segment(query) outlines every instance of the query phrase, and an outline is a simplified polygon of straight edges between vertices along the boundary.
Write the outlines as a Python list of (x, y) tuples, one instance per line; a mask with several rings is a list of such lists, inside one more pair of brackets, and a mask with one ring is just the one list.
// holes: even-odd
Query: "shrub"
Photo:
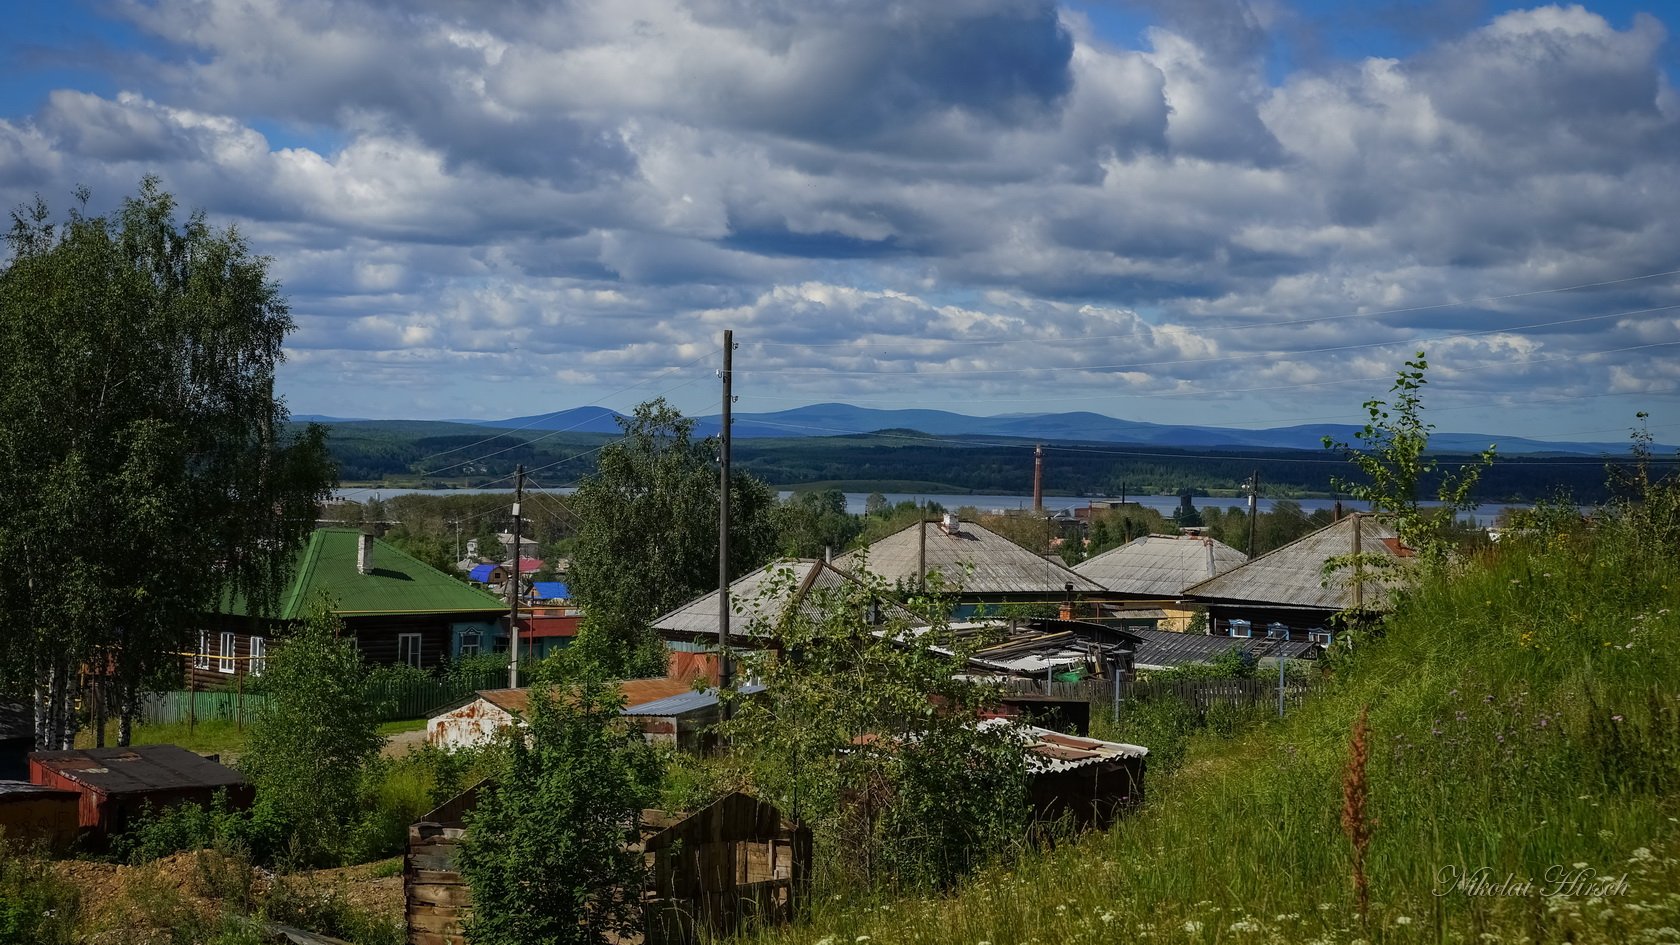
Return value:
[(52, 873), (46, 861), (9, 843), (0, 835), (0, 945), (68, 945), (74, 940), (73, 933), (80, 910), (80, 897), (75, 888)]

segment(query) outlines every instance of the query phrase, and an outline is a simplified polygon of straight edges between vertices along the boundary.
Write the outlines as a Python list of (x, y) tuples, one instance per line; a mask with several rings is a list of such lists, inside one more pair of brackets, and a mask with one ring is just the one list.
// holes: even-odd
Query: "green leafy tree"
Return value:
[(482, 788), (475, 811), (470, 815), (460, 863), (473, 894), (474, 908), (465, 933), (473, 945), (603, 945), (640, 932), (644, 864), (630, 845), (637, 839), (641, 810), (656, 795), (658, 761), (638, 731), (628, 730), (619, 714), (623, 699), (611, 685), (583, 679), (557, 692), (544, 687), (534, 690), (527, 727), (508, 736), (506, 769)]
[(341, 854), (347, 830), (360, 815), (359, 791), (364, 768), (383, 745), (374, 708), (366, 693), (367, 669), (339, 621), (322, 600), (296, 631), (275, 646), (260, 684), (267, 700), (252, 722), (247, 746), (238, 763), (256, 788), (260, 815), (283, 823), (292, 837), (289, 856), (304, 865), (332, 864)]
[[(718, 584), (718, 478), (715, 440), (692, 438), (693, 423), (661, 399), (639, 405), (632, 416), (619, 419), (624, 435), (601, 450), (597, 472), (584, 480), (571, 501), (582, 517), (568, 580), (571, 591), (584, 613), (577, 642), (565, 651), (567, 662), (613, 677), (664, 673), (664, 650), (650, 628), (651, 621)], [(774, 491), (750, 475), (736, 474), (731, 481), (731, 576), (741, 575), (767, 561), (775, 551)]]
[(861, 520), (847, 510), (845, 494), (837, 488), (819, 491), (804, 491), (795, 493), (775, 507), (775, 523), (781, 555), (791, 557), (816, 558), (831, 550), (835, 553), (843, 552), (864, 528)]
[(66, 748), (72, 730), (73, 676), (83, 666), (111, 668), (98, 682), (123, 716), (120, 740), (126, 742), (136, 694), (145, 684), (178, 682), (180, 652), (194, 648), (202, 619), (225, 593), (236, 592), (259, 607), (273, 600), (334, 479), (321, 427), (291, 437), (273, 380), (292, 321), (264, 257), (255, 257), (237, 231), (213, 229), (199, 213), (178, 224), (175, 201), (149, 177), (114, 215), (90, 216), (77, 208), (58, 226), (41, 200), (12, 214), (9, 259), (0, 270), (0, 491), (5, 498), (0, 536), (0, 695), (34, 692), (39, 739)]
[[(1483, 470), (1492, 464), (1496, 448), (1492, 444), (1473, 461), (1464, 464), (1455, 472), (1442, 471), (1438, 459), (1425, 454), (1434, 425), (1424, 421), (1422, 395), (1428, 363), (1421, 350), (1396, 373), (1391, 402), (1377, 399), (1366, 402), (1367, 424), (1355, 434), (1358, 447), (1324, 436), (1324, 447), (1340, 452), (1363, 473), (1364, 481), (1333, 479), (1335, 488), (1369, 504), (1374, 512), (1390, 516), (1403, 540), (1426, 558), (1438, 558), (1450, 549), (1448, 536), (1458, 513), (1476, 507), (1470, 496)], [(1437, 507), (1423, 506), (1423, 487), (1428, 480), (1436, 480)]]
[[(858, 584), (812, 590), (811, 605), (789, 616), (775, 629), (783, 650), (779, 657), (765, 652), (742, 654), (743, 673), (763, 680), (763, 693), (731, 698), (732, 714), (722, 731), (748, 765), (756, 790), (814, 829), (831, 882), (871, 885), (945, 886), (975, 868), (1009, 855), (1022, 838), (1027, 815), (1025, 758), (1019, 740), (1007, 725), (977, 725), (981, 712), (995, 705), (1001, 693), (993, 684), (963, 678), (967, 656), (989, 641), (981, 635), (960, 637), (942, 616), (922, 630), (895, 619), (877, 620), (892, 591), (879, 578), (863, 574)], [(909, 601), (912, 611), (939, 613), (942, 587), (936, 574), (926, 597)], [(796, 576), (785, 570), (768, 581), (767, 598), (783, 593)]]

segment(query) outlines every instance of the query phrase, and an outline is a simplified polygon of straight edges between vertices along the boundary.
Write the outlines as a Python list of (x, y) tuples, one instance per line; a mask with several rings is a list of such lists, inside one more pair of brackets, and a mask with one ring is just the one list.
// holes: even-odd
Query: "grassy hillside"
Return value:
[[(1150, 779), (1148, 805), (1113, 829), (981, 876), (948, 898), (910, 898), (881, 903), (821, 901), (811, 922), (767, 936), (780, 944), (917, 943), (956, 945), (1109, 941), (1182, 942), (1671, 942), (1680, 940), (1680, 741), (1680, 574), (1671, 519), (1666, 546), (1646, 520), (1606, 517), (1594, 531), (1578, 529), (1502, 546), (1451, 575), (1435, 576), (1401, 602), (1381, 639), (1363, 640), (1300, 711), (1228, 741), (1204, 737), (1177, 774)], [(1351, 727), (1368, 706), (1369, 914), (1355, 914), (1350, 847), (1340, 823)], [(1625, 893), (1544, 897), (1548, 877), (1585, 876), (1626, 880)], [(1451, 881), (1482, 866), (1492, 884), (1533, 878), (1532, 894), (1472, 895)]]

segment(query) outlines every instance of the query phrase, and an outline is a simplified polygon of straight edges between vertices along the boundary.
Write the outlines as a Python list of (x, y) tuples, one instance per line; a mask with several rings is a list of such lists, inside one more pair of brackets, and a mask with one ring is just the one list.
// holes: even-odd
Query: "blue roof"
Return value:
[(564, 582), (553, 582), (539, 581), (533, 583), (534, 597), (538, 599), (570, 599), (569, 589)]
[(481, 564), (472, 568), (469, 572), (469, 578), (473, 581), (483, 583), (487, 583), (491, 578), (492, 572), (499, 566), (492, 564)]

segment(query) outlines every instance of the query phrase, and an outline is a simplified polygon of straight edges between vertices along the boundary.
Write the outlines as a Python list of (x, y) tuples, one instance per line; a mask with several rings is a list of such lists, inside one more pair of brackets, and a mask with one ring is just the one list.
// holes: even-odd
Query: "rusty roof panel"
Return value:
[(189, 788), (236, 786), (245, 783), (239, 772), (176, 745), (144, 745), (125, 748), (33, 752), (29, 757), (44, 768), (105, 795), (117, 795)]

